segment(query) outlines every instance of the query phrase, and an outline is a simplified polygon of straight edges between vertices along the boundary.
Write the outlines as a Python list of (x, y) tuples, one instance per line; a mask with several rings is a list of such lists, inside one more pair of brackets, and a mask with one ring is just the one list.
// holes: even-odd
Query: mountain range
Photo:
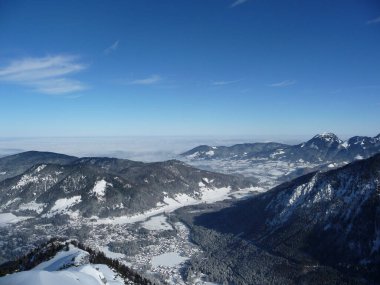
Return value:
[(192, 160), (214, 160), (218, 159), (237, 160), (269, 160), (293, 162), (326, 163), (331, 161), (336, 162), (349, 162), (358, 159), (367, 158), (380, 151), (380, 134), (374, 137), (360, 136), (355, 136), (345, 141), (340, 140), (334, 133), (323, 133), (315, 136), (306, 142), (295, 145), (290, 145), (272, 142), (264, 143), (251, 143), (239, 144), (231, 146), (214, 146), (202, 145), (194, 148), (181, 154), (182, 157)]
[(202, 201), (219, 195), (218, 191), (231, 192), (244, 188), (251, 187), (252, 183), (239, 177), (215, 173), (197, 169), (177, 160), (152, 163), (135, 162), (130, 160), (111, 158), (77, 158), (54, 153), (36, 152), (26, 152), (0, 159), (0, 172), (4, 178), (0, 183), (0, 210), (26, 216), (39, 216), (48, 218), (57, 215), (63, 215), (106, 218), (115, 216), (132, 215), (156, 208), (179, 203)]

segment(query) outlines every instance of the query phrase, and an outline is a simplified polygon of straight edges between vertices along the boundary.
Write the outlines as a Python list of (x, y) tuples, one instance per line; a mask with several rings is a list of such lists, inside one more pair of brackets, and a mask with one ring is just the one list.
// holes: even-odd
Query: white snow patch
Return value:
[(158, 215), (160, 216), (155, 216), (150, 218), (150, 219), (143, 223), (142, 222), (142, 227), (143, 227), (149, 230), (156, 231), (168, 230), (172, 230), (174, 228), (167, 222), (167, 218), (163, 215)]
[(259, 193), (263, 193), (267, 191), (268, 190), (262, 187), (251, 187), (249, 188), (241, 189), (237, 191), (232, 192), (229, 196), (230, 196), (237, 199), (242, 199), (250, 197)]
[(104, 179), (97, 181), (94, 186), (92, 190), (92, 192), (98, 199), (102, 199), (105, 195), (107, 186), (111, 186), (112, 188), (112, 184), (111, 183), (107, 183)]
[(32, 201), (32, 202), (22, 204), (19, 206), (19, 210), (27, 210), (34, 211), (38, 214), (40, 214), (43, 210), (46, 205), (47, 204), (41, 203), (37, 203), (36, 201)]
[(340, 145), (343, 146), (341, 147), (347, 148), (349, 145), (347, 141), (346, 141)]
[(61, 213), (65, 212), (70, 208), (76, 204), (80, 203), (81, 201), (81, 197), (80, 195), (78, 196), (74, 196), (70, 198), (66, 198), (58, 199), (55, 203), (54, 205), (46, 215), (48, 217), (50, 217), (59, 213)]
[(286, 153), (281, 149), (280, 149), (276, 151), (270, 155), (271, 158), (275, 158), (277, 156)]
[(32, 284), (45, 285), (79, 285), (77, 284), (86, 285), (104, 285), (104, 283), (96, 277), (86, 273), (78, 272), (74, 272), (66, 270), (62, 271), (55, 271), (51, 272), (47, 271), (40, 270), (36, 271), (26, 271), (20, 272), (6, 276), (0, 279), (0, 285), (28, 285)]
[(186, 156), (188, 157), (186, 158), (193, 159), (199, 156), (199, 152), (198, 151), (192, 154)]
[(168, 208), (173, 208), (173, 210), (185, 205), (191, 205), (198, 202), (197, 201), (195, 198), (189, 196), (189, 195), (181, 193), (174, 196), (174, 198), (166, 197), (163, 199)]
[(21, 200), (21, 198), (14, 198), (14, 199), (7, 201), (4, 205), (0, 206), (0, 209), (4, 209), (8, 207), (10, 205), (18, 201), (19, 200)]
[(169, 252), (156, 256), (154, 256), (151, 261), (152, 266), (155, 267), (163, 266), (164, 267), (174, 267), (180, 264), (189, 259), (190, 258), (180, 256), (177, 252)]
[(39, 172), (43, 170), (47, 165), (43, 164), (39, 166), (35, 169), (35, 172)]
[(210, 150), (204, 153), (208, 156), (214, 156), (214, 154), (215, 154), (213, 150)]
[(201, 199), (207, 203), (212, 203), (226, 199), (228, 195), (231, 191), (231, 187), (225, 187), (221, 188), (205, 188), (201, 189)]
[(0, 213), (0, 227), (3, 227), (8, 225), (17, 223), (24, 220), (32, 218), (32, 217), (21, 216), (17, 216), (11, 213)]

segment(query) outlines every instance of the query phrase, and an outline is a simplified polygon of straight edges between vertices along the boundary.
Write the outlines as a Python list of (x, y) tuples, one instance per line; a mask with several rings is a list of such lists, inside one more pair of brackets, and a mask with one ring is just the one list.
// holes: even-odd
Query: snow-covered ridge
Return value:
[(100, 264), (90, 264), (88, 260), (89, 253), (73, 246), (70, 243), (68, 251), (59, 251), (53, 258), (38, 265), (31, 270), (14, 273), (1, 278), (0, 279), (0, 285), (29, 285), (33, 284), (46, 285), (102, 285), (106, 284), (119, 285), (123, 285), (125, 284), (122, 278), (110, 268), (106, 265)]

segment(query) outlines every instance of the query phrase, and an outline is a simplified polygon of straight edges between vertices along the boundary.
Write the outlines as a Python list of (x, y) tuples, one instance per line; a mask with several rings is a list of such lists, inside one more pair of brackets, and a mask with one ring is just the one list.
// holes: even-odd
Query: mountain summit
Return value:
[(312, 139), (307, 142), (306, 143), (306, 144), (311, 143), (323, 143), (327, 145), (328, 146), (330, 146), (334, 144), (341, 144), (343, 141), (338, 138), (335, 134), (325, 132), (327, 133), (322, 133), (314, 136)]

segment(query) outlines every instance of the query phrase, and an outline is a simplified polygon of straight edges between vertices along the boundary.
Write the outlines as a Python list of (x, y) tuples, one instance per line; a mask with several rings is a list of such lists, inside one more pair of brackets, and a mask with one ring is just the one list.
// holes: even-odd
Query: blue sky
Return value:
[(331, 131), (343, 136), (357, 134), (374, 136), (380, 132), (380, 1), (322, 0), (318, 1), (288, 0), (194, 0), (68, 1), (34, 1), (0, 0), (0, 137), (57, 136), (271, 136), (307, 136), (324, 131)]

